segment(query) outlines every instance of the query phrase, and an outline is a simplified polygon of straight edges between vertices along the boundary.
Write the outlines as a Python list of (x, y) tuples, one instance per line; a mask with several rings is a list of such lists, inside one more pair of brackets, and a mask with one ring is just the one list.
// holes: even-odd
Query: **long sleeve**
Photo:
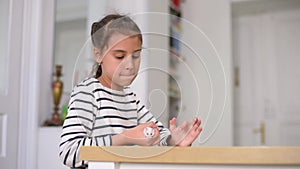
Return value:
[(63, 126), (59, 148), (59, 155), (62, 163), (70, 167), (75, 167), (86, 166), (88, 162), (79, 160), (80, 148), (82, 146), (112, 146), (112, 136), (123, 132), (124, 130), (132, 128), (139, 124), (152, 121), (158, 125), (160, 132), (160, 141), (159, 145), (167, 145), (167, 139), (170, 135), (170, 131), (160, 122), (139, 102), (133, 92), (129, 90), (121, 91), (116, 91), (102, 86), (96, 78), (89, 78), (78, 85), (73, 89), (69, 103), (68, 113)]
[(70, 167), (77, 167), (86, 165), (88, 163), (85, 161), (79, 161), (79, 151), (81, 146), (110, 146), (112, 141), (111, 140), (111, 135), (104, 136), (100, 137), (92, 137), (92, 133), (95, 119), (95, 112), (97, 111), (97, 107), (95, 97), (91, 91), (93, 90), (91, 86), (84, 85), (80, 85), (75, 87), (71, 95), (71, 98), (69, 103), (68, 114), (65, 120), (62, 130), (61, 139), (59, 147), (60, 152), (59, 155), (62, 162), (66, 165)]
[(140, 100), (139, 100), (136, 102), (138, 110), (137, 112), (138, 120), (138, 124), (140, 124), (145, 123), (150, 121), (154, 122), (158, 126), (160, 133), (160, 141), (159, 145), (162, 146), (167, 146), (167, 140), (168, 138), (171, 134), (169, 130), (170, 129), (165, 128), (162, 123), (155, 118), (153, 114), (151, 114), (149, 110), (144, 106), (146, 105), (141, 104)]

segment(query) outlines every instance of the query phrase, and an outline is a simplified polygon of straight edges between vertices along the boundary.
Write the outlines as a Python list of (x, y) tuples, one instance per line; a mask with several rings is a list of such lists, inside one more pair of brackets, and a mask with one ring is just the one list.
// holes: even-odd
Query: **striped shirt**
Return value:
[(103, 86), (97, 79), (90, 77), (79, 84), (73, 89), (69, 103), (68, 114), (63, 125), (60, 144), (59, 146), (60, 152), (59, 154), (60, 158), (65, 165), (72, 167), (77, 167), (86, 165), (88, 162), (79, 160), (79, 150), (81, 146), (112, 146), (112, 136), (123, 132), (124, 130), (133, 128), (140, 124), (147, 122), (152, 121), (158, 125), (160, 133), (160, 141), (159, 145), (167, 145), (166, 141), (170, 134), (169, 130), (163, 126), (161, 122), (157, 121), (155, 117), (149, 112), (145, 106), (140, 103), (135, 93), (130, 90), (130, 88), (126, 88), (122, 91), (117, 91)]

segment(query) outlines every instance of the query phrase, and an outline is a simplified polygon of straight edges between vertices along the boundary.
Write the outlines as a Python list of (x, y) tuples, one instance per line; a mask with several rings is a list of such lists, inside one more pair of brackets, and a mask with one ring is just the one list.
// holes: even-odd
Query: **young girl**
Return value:
[(142, 45), (143, 40), (140, 29), (133, 20), (126, 16), (118, 15), (108, 15), (98, 22), (93, 23), (91, 34), (94, 47), (94, 58), (98, 64), (96, 72), (94, 77), (89, 77), (74, 87), (69, 104), (68, 114), (64, 123), (61, 138), (59, 155), (64, 165), (72, 167), (79, 167), (83, 168), (87, 167), (87, 161), (79, 161), (79, 152), (81, 146), (112, 146), (131, 145), (150, 146), (154, 145), (189, 146), (198, 136), (202, 129), (200, 126), (200, 120), (197, 118), (190, 122), (183, 122), (178, 128), (174, 117), (170, 122), (170, 129), (165, 128), (146, 108), (140, 101), (134, 92), (128, 87), (136, 77), (140, 66)]

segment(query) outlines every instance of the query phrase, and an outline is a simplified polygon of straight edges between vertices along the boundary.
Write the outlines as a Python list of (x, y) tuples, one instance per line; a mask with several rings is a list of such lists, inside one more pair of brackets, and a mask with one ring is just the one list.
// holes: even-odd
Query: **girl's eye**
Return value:
[(140, 50), (139, 52), (136, 52), (132, 55), (133, 59), (137, 59), (140, 58), (141, 54)]
[(122, 55), (116, 55), (115, 58), (118, 59), (122, 59), (126, 56)]
[(139, 55), (133, 55), (133, 57), (132, 55), (133, 59), (137, 59), (141, 56)]

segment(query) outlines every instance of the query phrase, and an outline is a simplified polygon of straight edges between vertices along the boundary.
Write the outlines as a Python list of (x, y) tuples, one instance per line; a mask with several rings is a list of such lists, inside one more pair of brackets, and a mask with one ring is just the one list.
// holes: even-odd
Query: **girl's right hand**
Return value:
[[(143, 146), (150, 146), (158, 144), (160, 139), (160, 133), (157, 125), (153, 122), (146, 122), (148, 123), (141, 124), (131, 129), (124, 131), (124, 132), (120, 134), (123, 135), (126, 143), (130, 145), (131, 144)], [(153, 128), (155, 133), (153, 137), (151, 138), (147, 138), (144, 133), (144, 129), (147, 127), (149, 127)]]

